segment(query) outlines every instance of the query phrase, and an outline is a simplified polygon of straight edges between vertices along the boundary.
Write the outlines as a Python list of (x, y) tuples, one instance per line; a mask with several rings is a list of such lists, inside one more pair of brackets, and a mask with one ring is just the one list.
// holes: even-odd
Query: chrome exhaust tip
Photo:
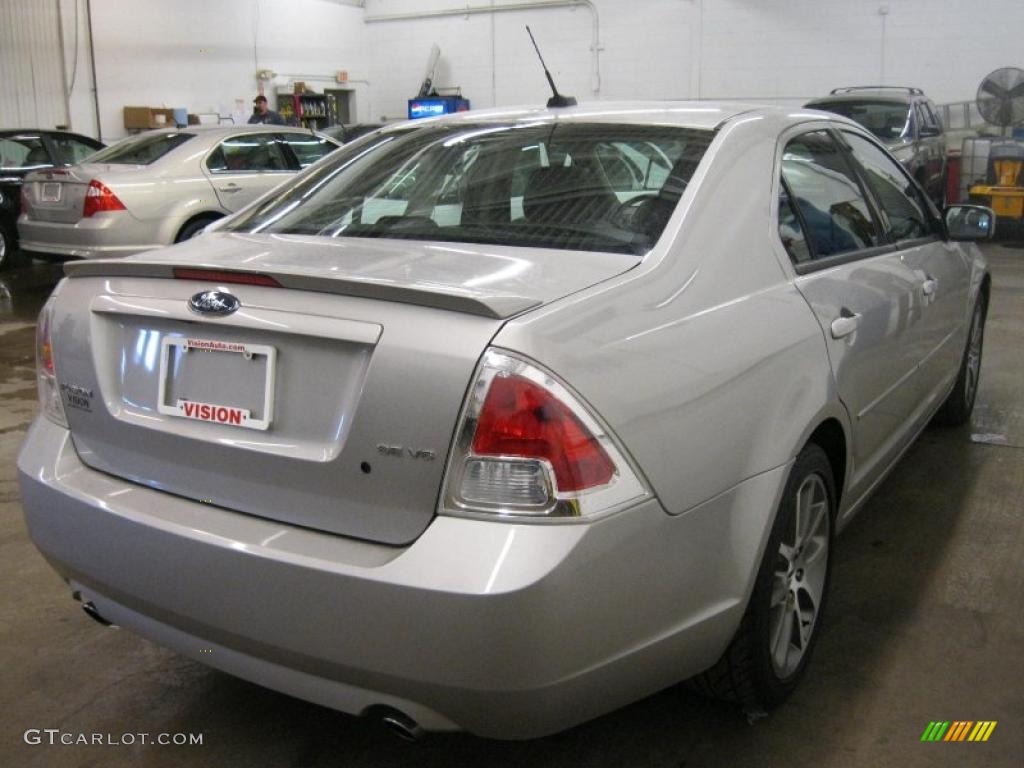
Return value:
[(414, 720), (398, 710), (390, 709), (386, 709), (380, 718), (380, 720), (385, 729), (403, 740), (412, 742), (421, 738), (424, 732), (421, 726)]

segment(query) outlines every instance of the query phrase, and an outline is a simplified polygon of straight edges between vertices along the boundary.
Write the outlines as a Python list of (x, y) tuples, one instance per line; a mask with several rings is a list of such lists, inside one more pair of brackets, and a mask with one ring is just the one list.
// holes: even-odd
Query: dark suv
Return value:
[(919, 88), (882, 86), (861, 86), (833, 89), (829, 96), (808, 102), (805, 107), (835, 113), (856, 121), (877, 136), (921, 185), (940, 207), (943, 200), (946, 163), (946, 146), (944, 130), (934, 104)]

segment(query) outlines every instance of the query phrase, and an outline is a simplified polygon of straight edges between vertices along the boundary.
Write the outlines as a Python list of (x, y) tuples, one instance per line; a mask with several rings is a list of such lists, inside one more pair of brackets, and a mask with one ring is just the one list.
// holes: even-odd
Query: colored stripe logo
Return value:
[(950, 741), (957, 742), (970, 741), (975, 742), (988, 741), (998, 721), (934, 721), (929, 723), (921, 738), (922, 742)]

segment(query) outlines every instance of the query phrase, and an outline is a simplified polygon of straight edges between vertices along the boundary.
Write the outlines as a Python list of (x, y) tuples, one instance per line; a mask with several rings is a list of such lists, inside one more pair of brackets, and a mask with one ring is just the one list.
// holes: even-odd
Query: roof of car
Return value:
[(849, 101), (864, 101), (889, 102), (903, 104), (909, 104), (915, 99), (924, 98), (923, 94), (906, 89), (888, 88), (859, 88), (832, 93), (826, 96), (818, 97), (808, 102), (808, 104), (829, 103)]
[(469, 123), (506, 121), (525, 122), (547, 120), (577, 120), (582, 121), (676, 125), (684, 127), (712, 129), (736, 115), (750, 111), (778, 109), (773, 107), (748, 103), (699, 101), (638, 101), (618, 102), (608, 101), (583, 103), (576, 106), (561, 108), (549, 108), (535, 105), (512, 107), (503, 107), (463, 112), (441, 117), (420, 119), (415, 122), (421, 124), (433, 122), (465, 122)]
[(172, 127), (161, 129), (153, 129), (147, 132), (183, 132), (199, 134), (206, 136), (226, 135), (249, 132), (283, 131), (288, 132), (311, 133), (310, 129), (296, 126), (292, 126), (269, 124), (224, 124), (222, 125), (191, 125), (178, 128)]
[(25, 128), (19, 128), (17, 129), (0, 129), (0, 137), (24, 136), (37, 135), (41, 134), (54, 136), (72, 136), (86, 139), (90, 141), (96, 141), (96, 139), (77, 132), (53, 129)]

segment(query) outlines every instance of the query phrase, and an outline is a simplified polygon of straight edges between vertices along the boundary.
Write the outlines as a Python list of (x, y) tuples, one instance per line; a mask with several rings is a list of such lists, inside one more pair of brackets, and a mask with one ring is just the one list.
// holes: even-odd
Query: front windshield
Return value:
[(164, 132), (154, 131), (130, 137), (100, 151), (88, 158), (90, 163), (145, 165), (151, 164), (178, 146), (194, 137), (194, 134), (179, 132)]
[(677, 127), (545, 121), (527, 124), (434, 124), (367, 136), (348, 145), (225, 228), (236, 232), (384, 238), (479, 243), (643, 254), (657, 240), (714, 133)]
[(909, 104), (889, 101), (843, 100), (834, 102), (822, 102), (811, 104), (813, 108), (831, 112), (851, 119), (863, 126), (877, 137), (885, 141), (890, 141), (910, 136), (911, 132)]

